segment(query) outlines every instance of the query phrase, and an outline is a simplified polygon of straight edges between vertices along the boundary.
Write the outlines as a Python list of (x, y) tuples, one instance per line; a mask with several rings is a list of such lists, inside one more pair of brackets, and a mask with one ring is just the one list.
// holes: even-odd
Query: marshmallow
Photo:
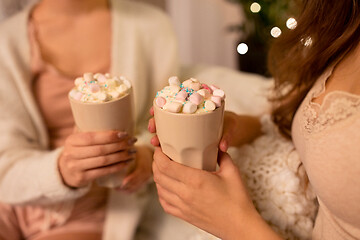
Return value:
[(106, 101), (107, 99), (107, 94), (102, 92), (98, 94), (98, 99), (101, 101)]
[(112, 76), (108, 73), (106, 73), (105, 76), (106, 78), (110, 78)]
[(179, 92), (181, 88), (179, 87), (181, 86), (173, 85), (166, 88), (168, 89), (166, 90), (170, 91), (170, 92), (175, 94)]
[(203, 97), (201, 95), (197, 93), (193, 93), (190, 97), (189, 99), (190, 101), (191, 102), (197, 105), (198, 105), (203, 102)]
[(131, 88), (131, 84), (129, 80), (125, 79), (124, 78), (123, 83), (130, 89)]
[(175, 113), (176, 113), (180, 112), (182, 107), (182, 104), (177, 102), (171, 102), (164, 105), (166, 106), (162, 107), (170, 112)]
[(99, 83), (103, 83), (107, 81), (107, 78), (102, 74), (96, 74), (98, 75), (94, 76), (98, 81)]
[(113, 91), (108, 93), (110, 94), (108, 95), (111, 95), (112, 99), (116, 99), (120, 97), (121, 94), (117, 91)]
[(118, 87), (117, 88), (116, 90), (120, 93), (122, 94), (128, 91), (128, 87), (124, 84), (122, 84)]
[(191, 79), (189, 79), (187, 80), (182, 83), (183, 87), (188, 88), (190, 88), (190, 84), (192, 83)]
[(205, 110), (210, 111), (211, 111), (215, 110), (216, 106), (215, 103), (209, 100), (207, 100), (206, 102), (205, 100), (204, 108), (205, 106)]
[(75, 79), (75, 85), (77, 86), (83, 83), (84, 81), (85, 80), (81, 77), (79, 77)]
[(215, 91), (216, 89), (220, 89), (218, 87), (214, 85), (210, 85), (210, 89), (213, 91)]
[(157, 97), (155, 100), (156, 105), (161, 108), (166, 104), (166, 99), (162, 97)]
[(222, 101), (221, 97), (217, 96), (212, 96), (211, 99), (211, 101), (215, 103), (216, 107), (220, 107), (222, 103)]
[(84, 72), (83, 77), (86, 82), (90, 82), (94, 80), (94, 76), (93, 73), (85, 73)]
[(212, 95), (212, 89), (206, 84), (201, 84), (201, 88), (203, 89), (207, 89)]
[(179, 78), (176, 76), (172, 76), (174, 77), (170, 77), (168, 80), (170, 86), (180, 86), (181, 84)]
[(202, 97), (206, 99), (207, 98), (209, 98), (211, 94), (209, 90), (207, 89), (201, 89), (196, 92), (202, 96)]
[(183, 113), (191, 114), (196, 112), (197, 108), (197, 105), (194, 104), (190, 102), (186, 102), (188, 103), (184, 104), (183, 109)]
[(94, 93), (98, 92), (100, 90), (100, 86), (97, 84), (91, 84), (90, 87), (91, 92)]
[(195, 90), (193, 91), (197, 91), (200, 90), (201, 86), (202, 85), (198, 82), (192, 82), (191, 84), (190, 82), (189, 88)]
[(188, 97), (188, 93), (184, 91), (179, 91), (181, 92), (177, 93), (176, 98), (176, 100), (183, 101), (181, 102), (185, 101), (186, 97)]
[(221, 97), (223, 100), (225, 98), (225, 94), (223, 90), (219, 89), (217, 89), (213, 91), (213, 95), (216, 96)]

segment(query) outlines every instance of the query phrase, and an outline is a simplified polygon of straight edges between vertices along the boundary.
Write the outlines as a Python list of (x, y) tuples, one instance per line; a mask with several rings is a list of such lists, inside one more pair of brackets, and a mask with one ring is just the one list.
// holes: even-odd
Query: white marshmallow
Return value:
[(97, 95), (98, 99), (98, 100), (103, 101), (105, 101), (107, 98), (107, 94), (102, 92), (101, 92)]
[(122, 84), (118, 87), (117, 88), (116, 90), (121, 94), (123, 94), (128, 91), (128, 87), (124, 84)]
[(97, 82), (103, 83), (107, 81), (107, 78), (102, 74), (96, 74), (94, 77), (99, 81)]
[(210, 91), (207, 89), (201, 89), (196, 92), (202, 96), (202, 97), (206, 99), (210, 97)]
[(123, 82), (130, 90), (131, 87), (131, 82), (129, 80), (125, 79), (124, 78)]
[(116, 99), (120, 97), (121, 94), (117, 91), (113, 91), (109, 92), (109, 95), (113, 96), (112, 97), (112, 99)]
[(83, 83), (84, 81), (85, 80), (81, 77), (79, 77), (75, 79), (75, 85), (77, 86)]
[(86, 82), (89, 82), (94, 80), (94, 76), (93, 73), (84, 73), (83, 77)]
[(196, 112), (197, 108), (197, 105), (190, 102), (187, 102), (183, 107), (183, 113), (191, 114), (195, 112)]
[(175, 113), (177, 113), (181, 111), (182, 105), (181, 103), (175, 102), (170, 102), (166, 104), (164, 104), (166, 105), (162, 108), (165, 109), (170, 112)]
[(208, 100), (204, 102), (206, 103), (205, 104), (204, 106), (206, 110), (211, 111), (215, 110), (216, 106), (215, 103), (209, 100)]
[(221, 97), (223, 100), (225, 98), (225, 94), (223, 90), (219, 89), (215, 89), (213, 92), (213, 95), (216, 96)]
[(179, 78), (176, 76), (172, 76), (174, 77), (170, 77), (168, 80), (170, 86), (180, 86), (181, 84)]
[(191, 79), (189, 79), (187, 80), (182, 83), (183, 85), (183, 87), (188, 88), (190, 88), (190, 84), (192, 83)]
[(105, 76), (106, 78), (110, 78), (112, 76), (108, 73), (106, 73)]

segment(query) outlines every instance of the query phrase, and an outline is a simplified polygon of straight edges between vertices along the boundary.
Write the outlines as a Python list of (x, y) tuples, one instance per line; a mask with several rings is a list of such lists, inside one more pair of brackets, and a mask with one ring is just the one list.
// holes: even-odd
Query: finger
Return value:
[(176, 192), (183, 192), (185, 189), (185, 185), (177, 180), (174, 179), (164, 174), (160, 171), (158, 166), (156, 162), (154, 160), (153, 165), (153, 177), (156, 184), (161, 186), (171, 192), (175, 191), (176, 189)]
[(170, 160), (161, 150), (161, 148), (157, 147), (155, 148), (154, 157), (154, 161), (157, 168), (161, 174), (178, 181), (183, 183), (186, 185), (190, 184), (190, 185), (194, 182), (195, 178), (201, 178), (203, 174), (207, 173), (206, 172), (202, 170), (189, 167), (176, 162)]
[(154, 116), (154, 108), (152, 106), (149, 111), (150, 115), (153, 116)]
[(149, 132), (153, 133), (157, 132), (156, 131), (155, 119), (153, 118), (151, 118), (150, 120), (149, 118), (148, 127)]
[(152, 137), (150, 142), (151, 142), (152, 145), (156, 147), (160, 146), (160, 143), (157, 135)]
[(128, 150), (124, 151), (122, 151), (110, 154), (104, 156), (100, 156), (86, 159), (76, 161), (76, 163), (78, 167), (78, 169), (85, 170), (89, 170), (97, 168), (101, 168), (116, 164), (116, 163), (125, 162), (131, 160), (135, 158), (135, 153), (132, 148)]
[(99, 132), (81, 132), (72, 134), (71, 136), (67, 138), (66, 143), (75, 146), (84, 146), (101, 145), (114, 143), (119, 142), (125, 139), (128, 135), (128, 134), (124, 132), (114, 131), (103, 131)]
[(159, 198), (163, 199), (165, 201), (169, 204), (177, 208), (181, 209), (181, 207), (183, 204), (182, 200), (175, 194), (162, 187), (161, 185), (157, 184), (156, 185)]
[(228, 141), (226, 139), (222, 138), (220, 142), (219, 147), (220, 151), (225, 152), (227, 152), (228, 148), (229, 144), (228, 146)]
[(172, 215), (176, 217), (184, 219), (183, 218), (183, 216), (181, 211), (177, 208), (168, 203), (163, 199), (159, 197), (159, 201), (162, 207), (166, 213)]
[(132, 148), (134, 138), (126, 138), (128, 139), (118, 142), (109, 144), (99, 145), (90, 146), (72, 147), (74, 146), (67, 147), (67, 151), (66, 151), (69, 158), (76, 159), (82, 159), (94, 157), (103, 156), (121, 151), (128, 150)]
[(99, 168), (88, 170), (84, 172), (84, 179), (89, 180), (94, 180), (99, 178), (105, 176), (122, 171), (130, 165), (134, 159), (127, 161), (118, 163), (116, 164), (101, 168)]

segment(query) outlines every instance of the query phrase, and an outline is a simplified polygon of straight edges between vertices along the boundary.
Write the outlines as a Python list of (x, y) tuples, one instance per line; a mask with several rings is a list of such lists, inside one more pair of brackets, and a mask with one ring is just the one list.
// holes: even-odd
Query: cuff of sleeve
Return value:
[(37, 180), (40, 191), (42, 192), (45, 198), (51, 200), (52, 202), (61, 201), (79, 198), (88, 192), (90, 188), (90, 185), (86, 186), (86, 187), (74, 189), (69, 187), (65, 185), (58, 169), (58, 159), (63, 149), (60, 148), (48, 153), (42, 162), (41, 168), (37, 175), (38, 179)]
[(151, 144), (151, 139), (153, 136), (154, 135), (147, 131), (142, 131), (140, 134), (136, 135), (137, 139), (138, 139), (137, 144), (138, 145), (142, 145), (150, 147), (152, 150), (153, 148), (153, 146)]

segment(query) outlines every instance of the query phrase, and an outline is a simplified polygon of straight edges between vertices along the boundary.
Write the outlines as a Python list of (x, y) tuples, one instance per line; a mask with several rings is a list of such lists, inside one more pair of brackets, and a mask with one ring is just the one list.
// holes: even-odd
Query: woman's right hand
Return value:
[(84, 187), (96, 179), (119, 171), (125, 168), (128, 164), (134, 160), (136, 151), (135, 147), (133, 146), (137, 139), (129, 137), (126, 133), (115, 131), (106, 131), (102, 132), (81, 132), (72, 134), (66, 139), (64, 149), (58, 161), (59, 170), (65, 184), (73, 188)]

